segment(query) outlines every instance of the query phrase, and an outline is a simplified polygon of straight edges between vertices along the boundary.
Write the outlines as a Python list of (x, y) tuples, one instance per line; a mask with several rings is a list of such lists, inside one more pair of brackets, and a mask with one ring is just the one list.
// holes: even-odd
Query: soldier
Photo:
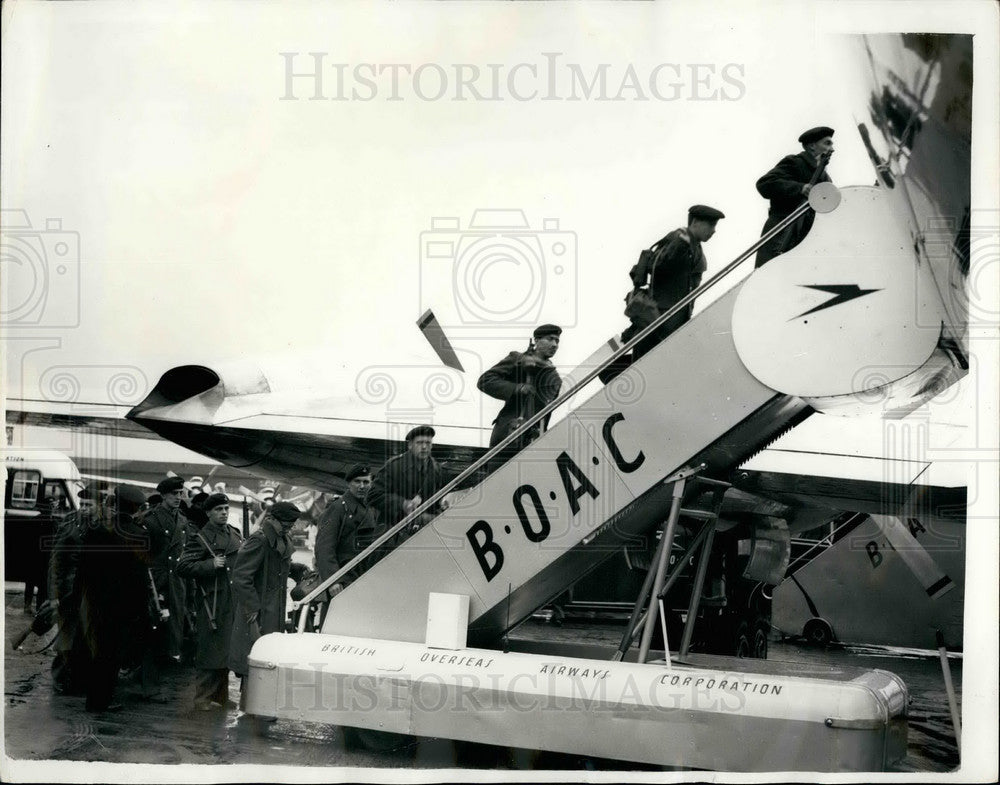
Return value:
[[(630, 273), (633, 283), (637, 287), (644, 286), (649, 275), (649, 288), (660, 314), (664, 314), (699, 286), (707, 265), (702, 245), (715, 234), (717, 222), (726, 217), (720, 210), (704, 205), (694, 205), (688, 210), (687, 225), (671, 232), (658, 243), (648, 271), (636, 265)], [(689, 320), (693, 310), (693, 302), (683, 309), (636, 346), (632, 356), (637, 359)], [(627, 329), (622, 336), (626, 341), (630, 337)]]
[(82, 535), (77, 577), (80, 589), (80, 629), (88, 655), (86, 686), (86, 709), (91, 712), (112, 711), (122, 708), (113, 699), (124, 652), (133, 640), (144, 637), (149, 626), (148, 609), (149, 588), (146, 582), (149, 557), (149, 539), (144, 529), (134, 518), (145, 502), (143, 493), (134, 486), (124, 485), (118, 487), (110, 501), (107, 514), (93, 522)]
[(49, 595), (55, 608), (59, 631), (56, 643), (56, 653), (51, 666), (54, 691), (59, 694), (72, 695), (83, 694), (86, 663), (86, 651), (82, 637), (79, 633), (80, 589), (77, 579), (77, 573), (83, 536), (86, 530), (97, 523), (103, 513), (98, 506), (97, 489), (93, 486), (81, 489), (78, 494), (81, 501), (81, 507), (78, 515), (65, 517), (58, 528), (49, 566)]
[[(437, 492), (446, 482), (441, 465), (431, 456), (435, 431), (431, 426), (421, 425), (410, 430), (406, 436), (406, 451), (386, 462), (375, 476), (369, 497), (371, 505), (381, 512), (383, 520), (389, 528), (396, 524)], [(409, 527), (414, 530), (425, 524), (446, 508), (446, 504), (438, 502)]]
[[(348, 487), (347, 492), (328, 506), (318, 524), (315, 552), (316, 568), (322, 581), (328, 578), (361, 552), (379, 536), (383, 527), (378, 526), (376, 510), (366, 502), (372, 483), (372, 474), (367, 466), (355, 465), (347, 473)], [(357, 578), (364, 570), (360, 564), (327, 589), (327, 594), (331, 599)]]
[[(803, 147), (803, 151), (795, 155), (786, 156), (756, 182), (756, 187), (761, 196), (770, 200), (768, 217), (762, 229), (762, 236), (787, 217), (806, 201), (813, 186), (819, 182), (830, 182), (830, 177), (826, 173), (825, 168), (834, 151), (833, 141), (834, 129), (823, 126), (810, 129), (799, 136), (798, 140)], [(802, 217), (758, 250), (755, 267), (759, 267), (776, 256), (789, 250), (799, 244), (809, 232), (814, 220), (813, 210), (808, 210)]]
[(248, 670), (247, 658), (253, 644), (260, 635), (283, 631), (285, 627), (287, 587), (291, 558), (294, 548), (289, 532), (302, 513), (295, 505), (288, 502), (278, 502), (268, 508), (258, 529), (244, 541), (236, 557), (236, 563), (232, 572), (232, 587), (235, 604), (229, 659), (229, 668), (242, 677), (241, 690), (242, 695)]
[[(559, 346), (562, 329), (554, 324), (545, 324), (536, 328), (525, 352), (510, 352), (505, 358), (481, 375), (477, 383), (478, 389), (490, 396), (504, 401), (504, 405), (495, 420), (489, 446), (496, 446), (538, 411), (557, 397), (561, 387), (561, 380), (551, 361)], [(508, 452), (508, 456), (534, 439), (547, 427), (548, 421), (548, 416)]]
[(160, 653), (174, 662), (180, 662), (183, 643), (186, 600), (185, 580), (176, 574), (176, 566), (186, 542), (189, 523), (180, 508), (185, 492), (183, 478), (175, 476), (164, 479), (157, 486), (157, 491), (161, 496), (161, 502), (143, 517), (143, 522), (148, 530), (151, 541), (153, 561), (151, 569), (156, 588), (165, 601), (169, 614), (166, 624), (165, 639), (160, 646)]
[(177, 570), (179, 575), (193, 579), (195, 596), (198, 601), (195, 665), (201, 671), (196, 686), (195, 705), (198, 710), (209, 710), (226, 706), (228, 699), (228, 664), (230, 637), (232, 632), (234, 605), (231, 584), (231, 574), (241, 543), (240, 537), (228, 523), (229, 499), (225, 494), (212, 494), (201, 504), (208, 520), (201, 529), (190, 537), (178, 563)]

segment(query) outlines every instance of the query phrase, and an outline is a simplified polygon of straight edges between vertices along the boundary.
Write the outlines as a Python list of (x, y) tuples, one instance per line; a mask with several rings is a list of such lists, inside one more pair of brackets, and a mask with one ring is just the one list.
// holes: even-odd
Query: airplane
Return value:
[[(257, 362), (171, 368), (126, 418), (214, 460), (294, 484), (339, 492), (346, 468), (353, 463), (379, 464), (399, 449), (404, 431), (431, 418), (438, 433), (435, 454), (448, 464), (453, 505), (332, 601), (320, 637), (262, 638), (253, 656), (249, 712), (297, 716), (415, 732), (432, 728), (432, 718), (412, 715), (406, 724), (381, 711), (360, 716), (275, 702), (278, 689), (310, 676), (275, 664), (308, 661), (321, 649), (351, 676), (374, 675), (338, 658), (369, 649), (403, 666), (429, 661), (425, 625), (431, 592), (470, 597), (467, 631), (470, 641), (491, 651), (518, 622), (607, 559), (633, 545), (665, 561), (676, 547), (695, 568), (685, 576), (689, 598), (679, 648), (682, 670), (702, 634), (701, 650), (759, 657), (766, 651), (757, 634), (769, 621), (767, 604), (757, 586), (779, 583), (787, 567), (792, 535), (827, 523), (844, 509), (884, 517), (896, 537), (898, 521), (963, 505), (961, 494), (930, 485), (916, 504), (911, 494), (884, 493), (887, 483), (839, 477), (822, 489), (817, 474), (754, 471), (747, 463), (791, 428), (801, 427), (816, 411), (842, 415), (873, 407), (894, 418), (914, 411), (970, 372), (966, 286), (972, 217), (970, 190), (971, 36), (873, 36), (853, 39), (870, 71), (860, 92), (857, 135), (868, 150), (877, 184), (816, 192), (816, 224), (805, 242), (731, 287), (606, 388), (593, 383), (600, 370), (630, 349), (612, 339), (572, 376), (577, 381), (556, 405), (576, 404), (514, 460), (475, 483), (487, 431), (477, 404), (458, 394), (429, 406), (405, 402), (388, 421), (383, 407), (355, 396), (305, 395), (281, 381), (296, 376)], [(794, 749), (748, 759), (743, 749), (708, 758), (687, 732), (653, 751), (634, 733), (608, 754), (614, 758), (713, 768), (885, 766), (888, 745), (873, 757), (846, 741), (841, 760), (796, 757)], [(892, 741), (901, 714), (897, 684), (881, 684), (875, 692), (892, 708), (886, 723), (864, 726)], [(426, 368), (425, 378), (398, 385), (403, 397), (433, 380), (455, 381), (459, 370), (442, 355), (448, 370)], [(700, 599), (717, 578), (731, 601), (712, 623)], [(773, 674), (753, 682), (754, 695), (796, 690), (796, 678)], [(434, 725), (433, 733), (476, 740), (502, 730)], [(650, 602), (637, 668), (644, 666), (657, 605)], [(535, 669), (534, 653), (498, 653), (492, 659)], [(741, 721), (754, 722), (771, 710), (749, 702), (738, 707)], [(699, 297), (752, 255), (754, 246), (706, 284)], [(708, 728), (731, 728), (719, 714), (707, 709)], [(649, 596), (664, 600), (664, 575), (657, 574)], [(715, 367), (687, 369), (693, 357), (711, 357)], [(645, 679), (646, 670), (621, 670), (622, 679)], [(560, 738), (555, 748), (576, 751), (572, 738)], [(451, 660), (482, 661), (485, 655), (457, 654)], [(912, 489), (911, 475), (889, 485)], [(663, 630), (664, 643), (677, 641), (676, 630)], [(704, 683), (717, 680), (709, 670), (697, 672)], [(524, 732), (538, 738), (540, 729), (526, 722)], [(857, 263), (875, 255), (879, 265)], [(399, 602), (386, 609), (387, 594)]]

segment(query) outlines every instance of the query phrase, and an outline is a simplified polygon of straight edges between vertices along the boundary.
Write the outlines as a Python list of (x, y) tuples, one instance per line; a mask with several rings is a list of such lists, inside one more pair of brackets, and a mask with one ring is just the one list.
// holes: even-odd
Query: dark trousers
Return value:
[(54, 689), (58, 692), (71, 695), (84, 694), (88, 655), (82, 637), (79, 633), (76, 617), (66, 617), (59, 615), (59, 626), (58, 650), (51, 667)]
[(48, 599), (48, 589), (47, 582), (42, 576), (37, 584), (29, 581), (25, 581), (24, 598), (24, 610), (28, 613), (31, 609), (36, 585), (38, 589), (37, 602), (35, 606), (36, 610)]
[(100, 653), (89, 662), (86, 695), (86, 710), (93, 712), (102, 711), (108, 708), (112, 701), (117, 683), (121, 661), (119, 653), (115, 652)]
[[(636, 345), (633, 351), (633, 362), (653, 349), (658, 344), (668, 337), (671, 333), (683, 326), (690, 318), (692, 307), (688, 306), (654, 331), (653, 333), (642, 340)], [(663, 308), (661, 312), (666, 312), (667, 308)]]
[(196, 685), (195, 698), (195, 703), (208, 702), (215, 702), (223, 706), (227, 705), (229, 689), (229, 671), (227, 667), (222, 669), (199, 669)]

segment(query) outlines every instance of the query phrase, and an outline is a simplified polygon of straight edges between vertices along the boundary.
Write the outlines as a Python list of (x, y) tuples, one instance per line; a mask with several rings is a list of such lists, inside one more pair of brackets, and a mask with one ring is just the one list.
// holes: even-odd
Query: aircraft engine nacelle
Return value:
[(236, 361), (220, 363), (213, 368), (197, 365), (186, 365), (173, 368), (164, 373), (149, 395), (131, 411), (132, 415), (145, 414), (157, 408), (168, 419), (209, 424), (218, 422), (221, 416), (230, 415), (221, 411), (227, 402), (256, 395), (272, 393), (272, 389), (263, 371), (254, 363)]

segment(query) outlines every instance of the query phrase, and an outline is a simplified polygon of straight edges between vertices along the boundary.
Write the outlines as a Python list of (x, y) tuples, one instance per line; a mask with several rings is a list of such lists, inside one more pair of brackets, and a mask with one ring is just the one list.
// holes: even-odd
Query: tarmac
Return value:
[[(592, 770), (603, 769), (654, 771), (659, 769), (621, 762), (424, 738), (399, 737), (398, 748), (377, 753), (358, 748), (341, 727), (283, 720), (263, 724), (238, 709), (239, 681), (230, 675), (229, 706), (212, 711), (197, 711), (194, 707), (195, 667), (176, 665), (164, 671), (161, 697), (154, 701), (142, 700), (137, 682), (127, 678), (120, 679), (116, 699), (124, 705), (118, 712), (86, 713), (83, 697), (56, 695), (52, 689), (51, 667), (54, 647), (43, 648), (51, 636), (29, 635), (21, 649), (12, 650), (10, 642), (31, 625), (31, 617), (23, 613), (20, 584), (5, 585), (4, 694), (3, 736), (5, 754), (0, 779), (5, 782), (31, 777), (52, 781), (67, 779), (90, 781), (137, 780), (136, 764), (154, 764), (150, 779), (163, 782), (182, 775), (177, 764), (236, 767), (183, 775), (201, 779), (218, 777), (265, 781), (271, 776), (255, 767), (270, 766), (406, 769)], [(107, 768), (99, 764), (130, 764)]]

